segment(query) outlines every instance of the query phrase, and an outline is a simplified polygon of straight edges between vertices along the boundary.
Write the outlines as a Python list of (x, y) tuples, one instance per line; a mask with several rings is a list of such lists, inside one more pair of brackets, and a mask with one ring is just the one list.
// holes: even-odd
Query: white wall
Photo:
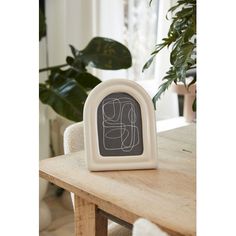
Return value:
[[(47, 118), (47, 106), (46, 106), (40, 102), (39, 103), (39, 158), (41, 159), (46, 158), (50, 156), (49, 141), (49, 122)], [(40, 42), (39, 45), (39, 68), (44, 68), (47, 66), (47, 62), (46, 57), (47, 59), (46, 50), (46, 41), (44, 37)], [(47, 79), (47, 75), (46, 72), (44, 72), (39, 74), (39, 81), (42, 82), (46, 80)]]

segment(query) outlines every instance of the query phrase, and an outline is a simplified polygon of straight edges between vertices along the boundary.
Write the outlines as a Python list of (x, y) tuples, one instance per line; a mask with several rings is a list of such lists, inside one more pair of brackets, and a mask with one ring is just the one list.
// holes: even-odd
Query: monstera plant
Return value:
[[(164, 48), (170, 48), (170, 60), (171, 66), (167, 72), (165, 77), (163, 78), (163, 82), (160, 86), (157, 93), (153, 98), (154, 106), (156, 105), (156, 102), (161, 96), (170, 86), (173, 82), (174, 83), (182, 82), (187, 88), (196, 82), (196, 74), (194, 74), (191, 82), (187, 84), (187, 79), (189, 72), (192, 76), (190, 70), (196, 68), (196, 0), (178, 0), (176, 4), (168, 10), (168, 14), (170, 14), (172, 22), (169, 29), (167, 37), (162, 39), (162, 43), (156, 45), (155, 50), (152, 54), (151, 58), (147, 62), (144, 66), (143, 70), (147, 69), (152, 63), (157, 54)], [(197, 109), (196, 108), (196, 98), (193, 104), (193, 110)], [(150, 2), (151, 5), (152, 0)]]
[(83, 50), (77, 50), (74, 46), (70, 45), (72, 56), (66, 57), (66, 64), (40, 69), (40, 72), (49, 71), (48, 79), (43, 83), (39, 83), (39, 95), (41, 102), (50, 106), (55, 112), (72, 121), (78, 122), (83, 119), (83, 107), (89, 91), (102, 81), (100, 79), (88, 72), (88, 67), (106, 70), (113, 70), (126, 69), (130, 67), (132, 63), (131, 55), (128, 49), (120, 43), (112, 39), (100, 37), (94, 37)]

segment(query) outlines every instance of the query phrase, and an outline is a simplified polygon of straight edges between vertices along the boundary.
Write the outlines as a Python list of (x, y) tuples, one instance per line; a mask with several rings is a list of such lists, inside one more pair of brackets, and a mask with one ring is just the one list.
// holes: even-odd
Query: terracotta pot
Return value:
[(196, 118), (196, 111), (195, 113), (192, 109), (192, 105), (196, 96), (196, 84), (191, 85), (188, 90), (184, 85), (185, 84), (172, 84), (171, 87), (171, 91), (176, 93), (180, 95), (184, 95), (184, 115), (186, 122), (193, 122)]

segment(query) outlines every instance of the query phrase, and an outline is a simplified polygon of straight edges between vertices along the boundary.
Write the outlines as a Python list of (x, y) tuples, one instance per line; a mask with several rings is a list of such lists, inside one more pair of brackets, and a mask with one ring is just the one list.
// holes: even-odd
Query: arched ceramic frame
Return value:
[[(87, 162), (87, 166), (89, 170), (93, 171), (116, 170), (141, 169), (150, 169), (157, 168), (157, 153), (156, 130), (155, 114), (152, 102), (150, 97), (144, 89), (140, 85), (133, 81), (122, 79), (113, 79), (101, 83), (92, 90), (86, 100), (84, 110), (84, 132), (85, 150)], [(110, 94), (119, 93), (127, 93), (136, 99), (140, 106), (142, 119), (143, 152), (141, 155), (131, 156), (100, 156), (97, 123), (97, 110), (99, 105), (104, 98)]]

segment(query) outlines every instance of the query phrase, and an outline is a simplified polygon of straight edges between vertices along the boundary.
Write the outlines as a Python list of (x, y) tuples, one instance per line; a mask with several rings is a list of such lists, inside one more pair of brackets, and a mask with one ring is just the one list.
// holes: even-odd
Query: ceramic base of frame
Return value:
[[(157, 150), (156, 129), (155, 114), (153, 105), (150, 97), (144, 89), (138, 84), (136, 82), (125, 79), (113, 79), (101, 83), (91, 91), (86, 101), (84, 109), (84, 132), (85, 150), (87, 162), (87, 166), (90, 171), (99, 171), (120, 170), (143, 169), (152, 169), (157, 168)], [(100, 156), (97, 123), (97, 110), (99, 105), (104, 98), (113, 93), (126, 93), (133, 97), (140, 105), (142, 120), (143, 153), (141, 155), (127, 156)]]

